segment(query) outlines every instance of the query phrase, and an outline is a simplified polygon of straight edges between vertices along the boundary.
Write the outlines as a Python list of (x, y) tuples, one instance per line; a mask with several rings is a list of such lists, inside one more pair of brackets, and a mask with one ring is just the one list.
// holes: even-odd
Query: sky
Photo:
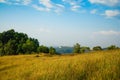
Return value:
[(39, 40), (40, 44), (40, 45), (53, 46), (72, 46), (76, 43), (82, 44), (80, 45), (83, 46), (90, 46), (88, 47), (99, 46), (106, 47), (111, 45), (115, 45), (120, 47), (120, 0), (0, 0), (0, 32), (6, 31), (10, 29), (13, 29), (18, 32), (22, 32), (28, 34), (29, 37), (35, 38)]

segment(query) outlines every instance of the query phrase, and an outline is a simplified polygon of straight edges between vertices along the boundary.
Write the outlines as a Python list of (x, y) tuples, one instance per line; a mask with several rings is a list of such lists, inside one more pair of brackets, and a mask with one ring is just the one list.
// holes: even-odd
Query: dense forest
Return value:
[(37, 53), (41, 52), (42, 53), (46, 53), (55, 54), (56, 52), (54, 48), (52, 47), (49, 48), (45, 46), (41, 45), (39, 45), (39, 41), (38, 40), (34, 38), (28, 37), (28, 35), (24, 33), (19, 33), (14, 31), (14, 29), (10, 29), (12, 30), (5, 31), (1, 33), (0, 34), (0, 55), (11, 55), (26, 54)]
[[(10, 30), (2, 32), (1, 34), (0, 32), (0, 53), (1, 57), (3, 55), (12, 55), (25, 54), (40, 53), (52, 54), (53, 56), (53, 54), (62, 53), (80, 53), (89, 52), (92, 50), (88, 47), (84, 46), (82, 46), (78, 43), (77, 43), (72, 47), (65, 47), (63, 46), (59, 48), (48, 47), (43, 45), (40, 45), (38, 40), (34, 38), (28, 37), (28, 35), (24, 33), (15, 32), (14, 29), (10, 29)], [(106, 50), (106, 49), (110, 50), (111, 49), (116, 49), (120, 48), (114, 45), (112, 45), (104, 49), (100, 47), (102, 46), (97, 46), (93, 47), (92, 51)]]

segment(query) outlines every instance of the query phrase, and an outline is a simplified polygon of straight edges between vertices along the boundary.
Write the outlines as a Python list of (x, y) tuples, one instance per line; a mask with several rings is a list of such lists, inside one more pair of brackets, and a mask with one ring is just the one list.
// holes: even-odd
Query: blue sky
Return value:
[(80, 43), (83, 46), (90, 46), (88, 47), (99, 46), (106, 47), (113, 44), (119, 46), (120, 48), (120, 0), (0, 0), (0, 32), (2, 32), (11, 29), (15, 29), (15, 31), (27, 33), (29, 37), (33, 37), (38, 39), (41, 45), (52, 46), (72, 46), (76, 43)]

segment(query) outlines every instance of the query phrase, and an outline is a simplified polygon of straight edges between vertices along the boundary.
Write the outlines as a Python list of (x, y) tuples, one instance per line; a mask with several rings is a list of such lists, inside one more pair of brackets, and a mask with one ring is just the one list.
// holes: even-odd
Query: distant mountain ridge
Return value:
[(72, 53), (73, 51), (73, 47), (65, 46), (61, 46), (59, 47), (55, 47), (57, 53), (61, 53), (59, 54), (66, 53)]

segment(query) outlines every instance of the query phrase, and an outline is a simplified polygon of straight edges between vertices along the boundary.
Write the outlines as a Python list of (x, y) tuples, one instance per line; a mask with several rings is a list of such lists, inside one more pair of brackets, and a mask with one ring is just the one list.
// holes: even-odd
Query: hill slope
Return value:
[(120, 50), (110, 50), (112, 51), (107, 51), (93, 52), (89, 54), (85, 54), (70, 56), (72, 55), (58, 56), (51, 56), (53, 57), (45, 56), (35, 57), (35, 55), (26, 55), (10, 56), (6, 56), (0, 57), (0, 80), (119, 80), (120, 78), (119, 73), (120, 75)]
[(57, 47), (55, 48), (57, 53), (63, 54), (66, 53), (73, 53), (73, 47), (63, 46), (59, 47)]

